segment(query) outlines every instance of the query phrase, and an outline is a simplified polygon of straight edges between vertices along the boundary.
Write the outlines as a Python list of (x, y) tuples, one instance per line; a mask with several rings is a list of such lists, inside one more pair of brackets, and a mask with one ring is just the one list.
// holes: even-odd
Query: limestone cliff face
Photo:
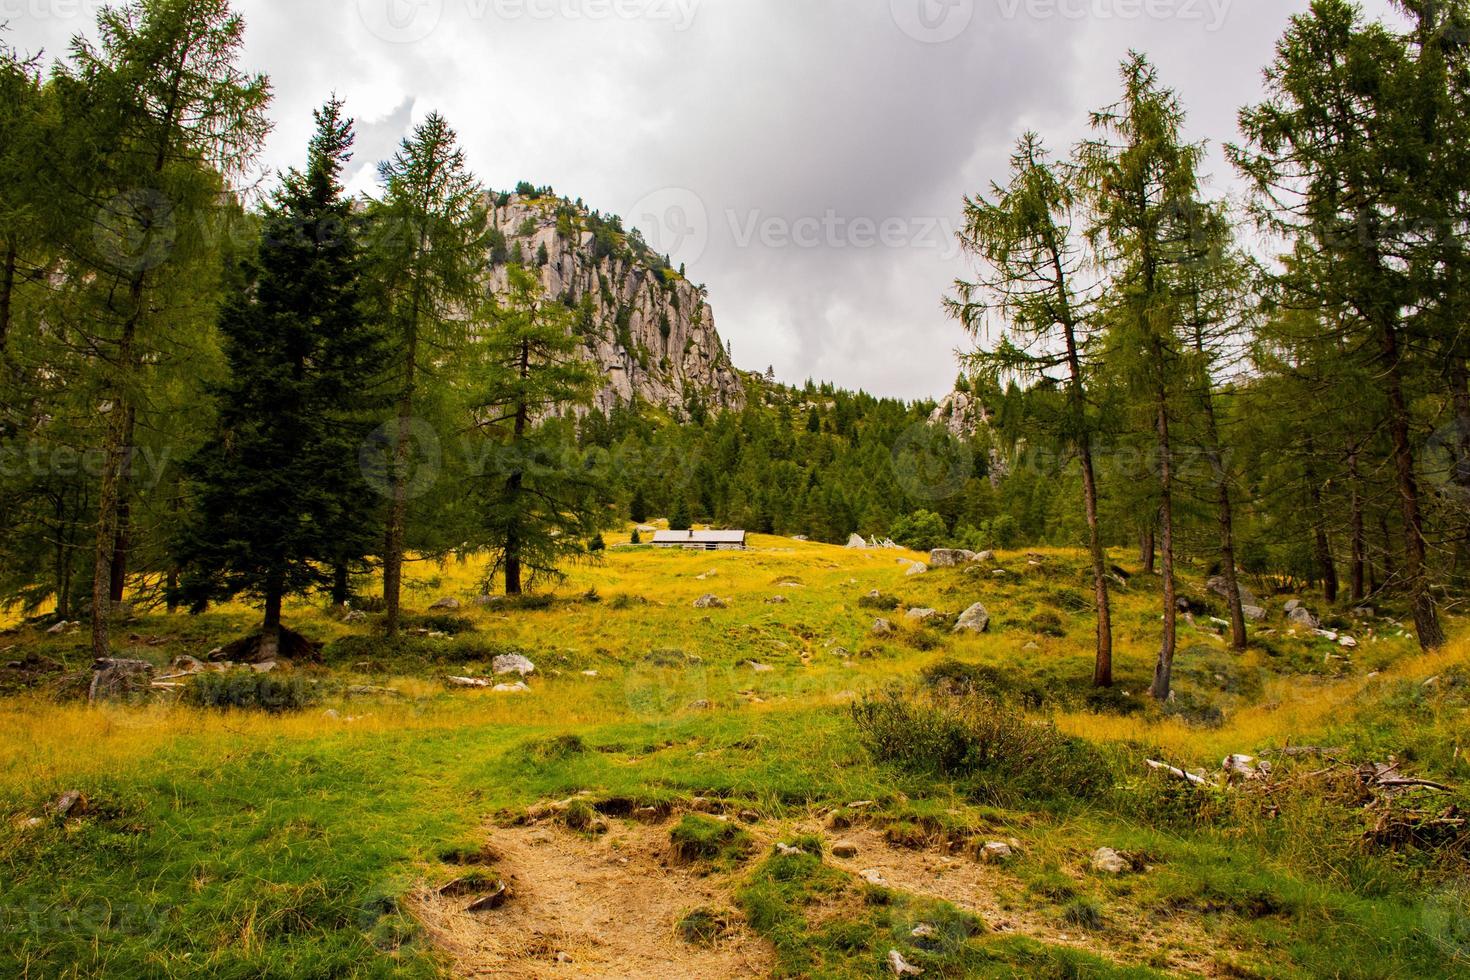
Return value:
[(636, 231), (624, 230), (616, 218), (605, 218), (553, 196), (511, 195), (491, 196), (490, 221), (496, 233), (489, 286), (502, 294), (508, 285), (508, 262), (518, 260), (538, 274), (547, 300), (561, 302), (574, 312), (588, 357), (607, 379), (594, 402), (603, 412), (637, 397), (681, 417), (691, 397), (697, 398), (710, 410), (739, 410), (745, 403), (744, 381), (730, 360), (702, 288), (691, 283), (647, 247)]
[(973, 436), (983, 428), (990, 424), (991, 415), (988, 409), (968, 392), (954, 391), (943, 400), (933, 413), (930, 420), (931, 424), (945, 428), (955, 435), (965, 437)]

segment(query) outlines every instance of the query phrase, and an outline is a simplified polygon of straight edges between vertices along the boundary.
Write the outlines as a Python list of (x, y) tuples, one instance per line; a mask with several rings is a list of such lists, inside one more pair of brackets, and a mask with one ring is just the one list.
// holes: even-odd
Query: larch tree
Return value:
[(545, 299), (533, 272), (512, 265), (507, 296), (490, 300), (487, 328), (479, 342), (482, 392), (476, 427), (492, 443), (480, 481), (482, 489), (481, 544), (492, 556), (491, 574), (503, 573), (506, 595), (519, 595), (536, 580), (561, 578), (563, 564), (589, 558), (588, 542), (610, 524), (610, 488), (569, 441), (560, 438), (561, 422), (547, 419), (554, 411), (590, 406), (598, 375), (582, 355), (581, 341), (572, 330), (574, 314), (558, 301)]
[(1084, 278), (1087, 258), (1076, 230), (1076, 198), (1071, 167), (1051, 161), (1039, 137), (1031, 132), (1021, 138), (1012, 158), (1009, 182), (992, 185), (989, 195), (966, 199), (962, 246), (983, 262), (986, 274), (976, 282), (958, 281), (956, 297), (948, 301), (950, 311), (974, 337), (983, 337), (991, 317), (1004, 324), (1005, 333), (991, 350), (979, 350), (967, 356), (970, 364), (989, 372), (1057, 383), (1066, 389), (1065, 410), (1056, 416), (1049, 434), (1075, 454), (1081, 471), (1096, 608), (1096, 653), (1094, 685), (1109, 688), (1113, 682), (1112, 626), (1107, 563), (1099, 517), (1097, 478), (1093, 455), (1093, 426), (1088, 397), (1090, 305)]
[(1123, 64), (1124, 97), (1119, 103), (1091, 114), (1097, 136), (1079, 147), (1083, 187), (1093, 213), (1092, 239), (1107, 278), (1108, 298), (1100, 315), (1106, 326), (1108, 368), (1124, 379), (1152, 433), (1157, 451), (1159, 520), (1164, 629), (1151, 693), (1161, 702), (1171, 695), (1173, 666), (1177, 648), (1178, 601), (1176, 572), (1175, 445), (1172, 433), (1182, 360), (1177, 270), (1189, 238), (1189, 204), (1198, 194), (1196, 170), (1202, 150), (1183, 139), (1184, 112), (1175, 93), (1160, 84), (1154, 65), (1135, 52)]
[(486, 194), (468, 168), (456, 135), (443, 116), (432, 114), (405, 139), (392, 159), (379, 165), (383, 196), (373, 209), (375, 274), (380, 281), (385, 316), (395, 347), (397, 415), (389, 440), (386, 488), (389, 499), (384, 557), (384, 591), (390, 636), (398, 633), (410, 504), (415, 422), (425, 381), (445, 359), (446, 352), (463, 348), (469, 339), (472, 311), (480, 301), (482, 275), (489, 255)]
[(84, 294), (70, 323), (100, 383), (102, 425), (91, 609), (92, 653), (98, 658), (109, 656), (109, 615), (126, 579), (135, 436), (140, 412), (148, 410), (148, 366), (187, 331), (203, 329), (174, 302), (184, 284), (198, 290), (202, 270), (218, 257), (217, 218), (227, 207), (224, 180), (250, 165), (270, 128), (264, 114), (271, 93), (266, 79), (237, 67), (245, 25), (226, 0), (149, 0), (100, 10), (97, 43), (76, 39), (70, 63), (60, 67), (55, 80), (66, 141), (50, 161), (68, 175), (66, 208), (95, 219), (66, 241), (67, 287)]
[(1254, 186), (1257, 214), (1271, 230), (1291, 238), (1294, 250), (1279, 280), (1292, 305), (1318, 307), (1349, 349), (1372, 351), (1387, 400), (1387, 421), (1404, 535), (1402, 582), (1411, 599), (1419, 643), (1428, 651), (1446, 643), (1428, 573), (1429, 548), (1411, 408), (1416, 371), (1415, 310), (1423, 300), (1426, 253), (1422, 241), (1423, 196), (1440, 190), (1427, 179), (1423, 123), (1412, 61), (1405, 41), (1381, 24), (1364, 24), (1359, 7), (1341, 0), (1315, 0), (1309, 12), (1293, 18), (1266, 76), (1267, 101), (1242, 111), (1240, 120), (1248, 145), (1231, 149), (1235, 163)]

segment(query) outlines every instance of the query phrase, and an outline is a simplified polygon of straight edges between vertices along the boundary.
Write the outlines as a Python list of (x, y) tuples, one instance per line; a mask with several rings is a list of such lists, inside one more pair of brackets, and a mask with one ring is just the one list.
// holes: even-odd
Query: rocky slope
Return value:
[(500, 292), (506, 288), (509, 262), (518, 260), (538, 273), (547, 298), (560, 301), (577, 313), (577, 329), (583, 338), (589, 357), (607, 377), (596, 398), (596, 406), (603, 411), (638, 398), (683, 417), (692, 399), (715, 411), (742, 408), (745, 400), (744, 381), (731, 362), (702, 287), (694, 285), (646, 246), (637, 231), (624, 229), (616, 217), (603, 216), (548, 193), (522, 193), (493, 195), (489, 205), (494, 242), (490, 288)]

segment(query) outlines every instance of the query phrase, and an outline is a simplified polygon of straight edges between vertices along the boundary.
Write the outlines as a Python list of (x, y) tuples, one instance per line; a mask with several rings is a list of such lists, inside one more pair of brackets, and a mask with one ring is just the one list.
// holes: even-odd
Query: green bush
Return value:
[(889, 612), (897, 610), (901, 602), (894, 596), (881, 595), (865, 595), (858, 600), (859, 608)]
[(272, 674), (259, 674), (249, 671), (234, 671), (227, 673), (208, 673), (197, 675), (184, 691), (183, 703), (202, 708), (258, 710), (276, 714), (302, 710), (318, 702), (319, 698), (314, 684), (296, 675), (280, 676)]
[(739, 858), (748, 854), (752, 844), (750, 836), (735, 825), (696, 814), (687, 814), (671, 832), (674, 856), (683, 861), (712, 860), (723, 858)]
[(982, 696), (914, 698), (894, 694), (858, 701), (850, 710), (862, 743), (877, 760), (916, 774), (951, 778), (979, 801), (1005, 806), (1036, 800), (1095, 798), (1112, 787), (1111, 772), (1103, 755), (1088, 742), (1064, 735), (1052, 725), (1031, 721), (1005, 702)]

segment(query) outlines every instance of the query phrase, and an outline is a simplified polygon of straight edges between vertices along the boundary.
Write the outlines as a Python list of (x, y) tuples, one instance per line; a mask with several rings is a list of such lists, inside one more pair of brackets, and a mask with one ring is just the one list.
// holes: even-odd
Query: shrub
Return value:
[(452, 636), (474, 632), (476, 628), (472, 620), (465, 617), (440, 614), (427, 614), (423, 615), (402, 617), (401, 626), (406, 631), (425, 630), (431, 633), (441, 633)]
[(588, 545), (588, 551), (592, 553), (597, 553), (606, 552), (607, 546), (603, 537), (600, 533), (593, 536)]
[(917, 774), (952, 778), (979, 801), (1005, 806), (1028, 800), (1045, 800), (1065, 797), (1089, 800), (1112, 788), (1111, 775), (1103, 755), (1087, 742), (1061, 734), (1053, 725), (1030, 721), (1017, 710), (996, 699), (976, 695), (954, 698), (915, 698), (894, 695), (862, 699), (850, 709), (862, 743), (877, 760)]
[(687, 944), (708, 947), (713, 946), (730, 931), (731, 925), (729, 916), (704, 908), (695, 910), (682, 918), (676, 925), (676, 933)]
[(895, 596), (879, 595), (865, 595), (858, 600), (859, 608), (891, 612), (899, 608), (900, 602)]
[(533, 741), (527, 746), (527, 754), (534, 761), (544, 763), (561, 761), (576, 756), (585, 754), (590, 750), (581, 737), (576, 735), (562, 735)]
[(1063, 638), (1067, 635), (1064, 622), (1058, 614), (1049, 610), (1044, 610), (1037, 613), (1031, 618), (1030, 625), (1033, 632), (1042, 635), (1057, 638)]
[(1104, 927), (1104, 920), (1101, 907), (1096, 901), (1085, 898), (1077, 898), (1068, 903), (1063, 912), (1063, 918), (1066, 923), (1075, 927), (1091, 931), (1101, 931)]
[(227, 673), (209, 673), (197, 675), (184, 691), (183, 702), (200, 708), (259, 710), (277, 714), (302, 710), (319, 701), (315, 685), (298, 676), (280, 676), (243, 671), (235, 671)]
[(898, 543), (918, 551), (929, 551), (938, 547), (948, 538), (948, 529), (942, 517), (932, 512), (920, 510), (911, 515), (899, 518), (891, 527), (890, 536)]

